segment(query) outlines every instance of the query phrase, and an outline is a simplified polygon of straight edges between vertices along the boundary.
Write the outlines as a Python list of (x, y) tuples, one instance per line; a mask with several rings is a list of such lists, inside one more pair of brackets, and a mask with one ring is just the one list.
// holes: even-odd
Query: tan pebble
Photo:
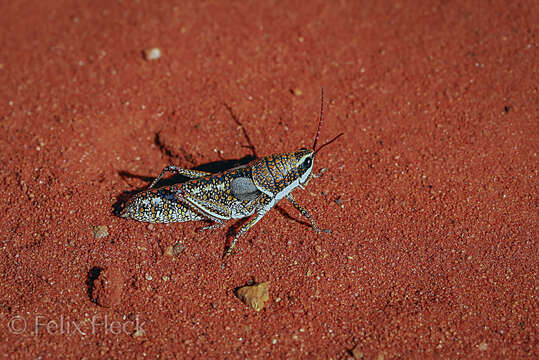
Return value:
[(177, 243), (173, 245), (173, 255), (176, 256), (180, 254), (183, 250), (184, 248), (183, 244), (179, 243)]
[(354, 359), (362, 359), (364, 358), (364, 354), (360, 351), (358, 347), (356, 345), (351, 351), (351, 353)]
[(269, 299), (269, 282), (264, 282), (253, 285), (247, 286), (239, 288), (236, 292), (236, 296), (244, 303), (257, 311), (261, 310)]
[(140, 337), (145, 335), (145, 331), (142, 329), (138, 329), (131, 335), (136, 338), (136, 337)]
[(100, 226), (94, 226), (92, 229), (94, 234), (94, 238), (96, 239), (103, 238), (109, 235), (107, 226), (102, 225)]

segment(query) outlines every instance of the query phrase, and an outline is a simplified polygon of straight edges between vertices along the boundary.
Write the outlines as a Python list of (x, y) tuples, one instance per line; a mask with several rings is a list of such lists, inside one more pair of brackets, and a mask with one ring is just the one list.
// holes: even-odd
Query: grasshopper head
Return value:
[(298, 185), (303, 189), (303, 185), (306, 185), (312, 176), (312, 172), (314, 165), (314, 160), (316, 152), (305, 148), (301, 148), (301, 149), (291, 154), (292, 156), (290, 173), (292, 173), (294, 177), (298, 179)]
[(295, 152), (271, 155), (257, 160), (253, 163), (252, 170), (252, 179), (255, 186), (264, 193), (279, 200), (285, 196), (298, 186), (302, 186), (309, 180), (313, 166), (314, 155), (314, 151), (305, 149), (301, 149)]
[(312, 176), (312, 170), (314, 166), (315, 151), (303, 148), (294, 153), (294, 156), (296, 159), (294, 166), (297, 171), (297, 175), (299, 179), (299, 186), (303, 188), (303, 185), (306, 185)]

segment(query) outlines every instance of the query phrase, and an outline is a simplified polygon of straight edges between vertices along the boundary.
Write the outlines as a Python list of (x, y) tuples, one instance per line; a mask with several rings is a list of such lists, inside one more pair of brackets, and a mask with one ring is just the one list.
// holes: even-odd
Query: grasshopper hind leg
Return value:
[(195, 179), (211, 175), (211, 173), (202, 171), (187, 169), (182, 168), (174, 166), (166, 166), (162, 171), (160, 175), (155, 179), (149, 187), (149, 188), (153, 188), (163, 177), (167, 172), (177, 173), (183, 176), (193, 179)]

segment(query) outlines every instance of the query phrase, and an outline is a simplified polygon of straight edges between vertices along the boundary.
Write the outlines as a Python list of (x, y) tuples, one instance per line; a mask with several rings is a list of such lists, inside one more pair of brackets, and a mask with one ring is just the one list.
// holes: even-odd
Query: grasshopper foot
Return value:
[(324, 171), (328, 170), (326, 168), (322, 168), (318, 173), (314, 173), (313, 176), (313, 178), (318, 178), (322, 176)]
[(224, 223), (222, 222), (215, 222), (214, 224), (207, 226), (205, 226), (199, 229), (199, 232), (202, 232), (206, 230), (210, 230), (218, 228)]
[(228, 258), (232, 253), (232, 250), (229, 246), (224, 253), (222, 257), (223, 260)]
[(226, 264), (229, 262), (226, 260), (230, 259), (230, 255), (232, 255), (233, 248), (227, 247), (221, 258), (222, 262), (222, 268), (224, 269)]
[(321, 232), (327, 233), (331, 234), (332, 232), (332, 230), (330, 229), (321, 229), (317, 227), (313, 227), (314, 230), (320, 233)]

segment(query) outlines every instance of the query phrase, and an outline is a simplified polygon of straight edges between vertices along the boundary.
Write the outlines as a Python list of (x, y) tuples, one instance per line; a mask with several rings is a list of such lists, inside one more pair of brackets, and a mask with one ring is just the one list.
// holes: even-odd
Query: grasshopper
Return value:
[[(258, 222), (268, 211), (282, 199), (286, 198), (299, 212), (309, 220), (314, 230), (318, 232), (332, 232), (328, 229), (320, 229), (307, 210), (294, 199), (291, 192), (300, 186), (303, 190), (312, 177), (319, 177), (325, 169), (316, 174), (312, 173), (315, 157), (321, 149), (338, 139), (343, 132), (316, 149), (323, 119), (324, 99), (322, 89), (320, 120), (312, 149), (302, 148), (295, 152), (270, 155), (254, 160), (248, 164), (215, 174), (207, 172), (182, 168), (174, 166), (167, 166), (145, 191), (136, 194), (127, 201), (120, 213), (121, 217), (149, 223), (163, 223), (205, 220), (214, 221), (213, 225), (204, 227), (200, 230), (213, 229), (223, 225), (226, 220), (253, 217), (238, 230), (224, 255), (225, 257), (231, 254), (239, 238)], [(155, 186), (167, 172), (177, 173), (191, 179), (183, 183), (155, 188)]]

